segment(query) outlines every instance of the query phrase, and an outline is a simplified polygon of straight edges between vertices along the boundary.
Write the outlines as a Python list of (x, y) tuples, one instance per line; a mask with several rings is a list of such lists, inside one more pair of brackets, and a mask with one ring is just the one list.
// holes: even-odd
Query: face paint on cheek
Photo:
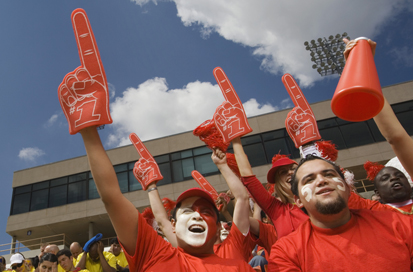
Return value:
[[(199, 198), (193, 203), (192, 208), (194, 211), (198, 212), (206, 223), (207, 223), (208, 227), (207, 241), (208, 241), (213, 238), (214, 238), (217, 232), (217, 226), (216, 222), (217, 220), (214, 209), (213, 210), (212, 204), (208, 202), (208, 201), (202, 198)], [(210, 211), (211, 215), (207, 214), (203, 212), (206, 208)]]
[(345, 187), (344, 183), (342, 179), (337, 177), (335, 177), (331, 179), (338, 183), (343, 184), (341, 185), (337, 185), (337, 188), (342, 191), (345, 191)]
[(305, 199), (308, 203), (311, 200), (312, 196), (312, 191), (310, 187), (310, 184), (306, 184), (308, 185), (304, 185), (301, 190), (301, 194), (304, 196), (305, 194)]

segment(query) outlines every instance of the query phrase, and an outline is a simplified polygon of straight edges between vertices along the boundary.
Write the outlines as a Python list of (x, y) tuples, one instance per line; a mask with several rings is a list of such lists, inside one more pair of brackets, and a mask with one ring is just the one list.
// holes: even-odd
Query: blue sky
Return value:
[(80, 7), (86, 10), (94, 32), (111, 91), (111, 110), (114, 123), (101, 131), (101, 137), (107, 149), (130, 143), (127, 137), (133, 131), (145, 140), (191, 130), (204, 121), (211, 118), (215, 108), (224, 101), (211, 71), (218, 66), (223, 68), (241, 99), (249, 117), (293, 106), (281, 82), (281, 76), (288, 72), (296, 78), (310, 103), (331, 99), (338, 81), (338, 76), (321, 77), (312, 69), (309, 53), (304, 47), (304, 41), (345, 32), (352, 38), (367, 36), (378, 42), (375, 59), (382, 86), (413, 80), (413, 5), (411, 1), (400, 0), (298, 1), (248, 0), (209, 1), (187, 0), (164, 1), (134, 0), (66, 1), (44, 0), (28, 1), (1, 0), (0, 5), (0, 88), (2, 95), (0, 105), (2, 130), (0, 150), (2, 157), (0, 166), (2, 173), (0, 196), (1, 209), (0, 244), (9, 243), (11, 238), (5, 231), (11, 201), (13, 172), (19, 170), (84, 155), (85, 151), (79, 135), (69, 135), (68, 128), (57, 97), (57, 88), (65, 75), (80, 65), (70, 17), (72, 11)]

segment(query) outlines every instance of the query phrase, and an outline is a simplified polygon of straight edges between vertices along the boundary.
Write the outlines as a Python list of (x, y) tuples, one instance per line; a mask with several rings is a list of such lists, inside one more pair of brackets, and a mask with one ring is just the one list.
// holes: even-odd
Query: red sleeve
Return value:
[(271, 248), (272, 246), (278, 239), (277, 235), (276, 230), (273, 225), (262, 223), (264, 222), (259, 221), (260, 228), (259, 239), (257, 240), (257, 244), (265, 249), (268, 253), (269, 255), (271, 252)]
[(252, 258), (252, 251), (255, 245), (250, 245), (248, 237), (249, 235), (245, 236), (241, 233), (234, 223), (231, 228), (230, 233), (226, 239), (222, 243), (222, 244), (215, 253), (221, 258), (232, 259), (239, 259), (243, 260), (247, 262)]
[(394, 211), (392, 212), (397, 211), (397, 210), (388, 205), (383, 204), (377, 201), (369, 200), (370, 199), (365, 199), (357, 194), (353, 192), (352, 191), (349, 199), (348, 204), (349, 209), (365, 209), (383, 211), (383, 210)]
[(146, 223), (146, 221), (139, 212), (138, 231), (135, 253), (134, 256), (130, 256), (126, 250), (122, 247), (129, 265), (129, 271), (144, 271), (146, 267), (150, 267), (155, 264), (158, 259), (163, 255), (174, 255), (173, 251), (174, 249), (169, 242), (167, 242), (159, 236), (153, 228)]
[(253, 176), (242, 177), (241, 179), (242, 183), (246, 186), (251, 195), (254, 199), (256, 202), (267, 215), (271, 215), (276, 214), (276, 209), (278, 205), (273, 205), (276, 204), (281, 203), (279, 200), (272, 196), (268, 192), (261, 183), (256, 177), (255, 175), (251, 175)]

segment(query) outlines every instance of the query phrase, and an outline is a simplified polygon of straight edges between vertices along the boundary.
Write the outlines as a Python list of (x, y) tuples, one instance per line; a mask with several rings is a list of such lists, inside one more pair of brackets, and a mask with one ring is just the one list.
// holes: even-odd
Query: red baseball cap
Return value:
[(185, 199), (191, 197), (200, 197), (205, 199), (210, 202), (213, 206), (216, 206), (215, 202), (211, 194), (205, 190), (195, 187), (196, 188), (192, 188), (185, 191), (179, 195), (176, 201), (176, 203), (180, 203), (181, 202)]
[(277, 155), (279, 156), (283, 156), (277, 154), (273, 159), (272, 168), (268, 171), (267, 175), (267, 179), (268, 183), (274, 184), (275, 182), (275, 175), (278, 169), (282, 166), (290, 165), (292, 164), (296, 164), (298, 163), (293, 160), (292, 160), (286, 156), (282, 157), (278, 159), (275, 159)]

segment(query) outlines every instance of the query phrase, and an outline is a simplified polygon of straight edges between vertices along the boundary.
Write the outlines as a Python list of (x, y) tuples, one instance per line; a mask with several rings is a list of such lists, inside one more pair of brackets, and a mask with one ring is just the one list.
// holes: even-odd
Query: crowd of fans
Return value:
[[(366, 168), (369, 178), (374, 180), (376, 200), (365, 199), (358, 195), (353, 185), (354, 175), (336, 165), (337, 153), (333, 143), (322, 143), (312, 111), (292, 77), (287, 74), (282, 80), (293, 96), (296, 106), (287, 116), (286, 128), (303, 158), (297, 162), (280, 153), (275, 155), (266, 179), (268, 183), (265, 188), (253, 173), (249, 160), (244, 151), (240, 137), (251, 131), (242, 108), (231, 85), (222, 70), (216, 69), (214, 73), (227, 101), (217, 109), (214, 119), (204, 123), (193, 132), (212, 149), (211, 158), (227, 183), (230, 191), (219, 194), (205, 181), (201, 187), (210, 189), (191, 188), (182, 193), (175, 201), (161, 198), (155, 182), (163, 179), (156, 162), (135, 134), (129, 136), (141, 157), (134, 167), (134, 175), (148, 194), (151, 206), (140, 214), (131, 202), (121, 193), (115, 171), (103, 147), (94, 122), (77, 125), (78, 119), (67, 114), (70, 132), (81, 134), (97, 189), (118, 237), (111, 241), (111, 249), (106, 252), (98, 234), (83, 246), (75, 242), (67, 249), (60, 250), (56, 245), (45, 246), (38, 258), (27, 259), (21, 254), (14, 254), (10, 259), (11, 268), (16, 272), (55, 272), (88, 270), (92, 272), (159, 271), (392, 271), (413, 271), (413, 246), (412, 189), (404, 172), (413, 174), (413, 141), (398, 121), (386, 100), (382, 110), (374, 119), (380, 131), (391, 146), (404, 169), (367, 163)], [(106, 80), (98, 53), (87, 49), (95, 43), (86, 15), (83, 10), (76, 10), (71, 16), (81, 35), (76, 36), (83, 65), (66, 76), (59, 89), (62, 109), (72, 113), (73, 103), (90, 99), (97, 103), (98, 92), (105, 89)], [(347, 56), (357, 43), (345, 40), (347, 46), (343, 55)], [(232, 156), (225, 152), (231, 142), (234, 152)], [(369, 40), (373, 55), (376, 44)], [(2, 271), (6, 263), (1, 256)], [(102, 114), (109, 108), (101, 107)], [(105, 122), (111, 123), (110, 115)], [(96, 91), (89, 94), (89, 88)]]

